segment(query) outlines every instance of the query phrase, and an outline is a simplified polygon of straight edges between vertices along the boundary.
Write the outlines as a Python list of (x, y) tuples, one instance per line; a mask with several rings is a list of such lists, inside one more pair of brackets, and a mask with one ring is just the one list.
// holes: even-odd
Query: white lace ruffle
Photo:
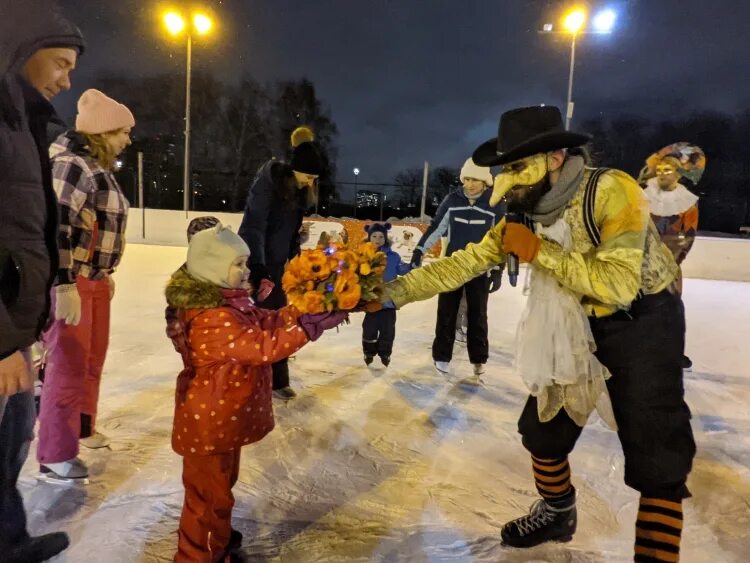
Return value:
[(647, 186), (644, 192), (649, 201), (651, 214), (661, 217), (668, 217), (681, 214), (685, 212), (696, 204), (699, 198), (682, 185), (680, 183), (673, 191), (667, 191), (660, 189), (656, 178), (652, 178), (647, 181)]
[[(593, 410), (597, 410), (607, 425), (614, 429), (616, 426), (605, 382), (611, 375), (594, 355), (596, 347), (587, 316), (580, 302), (580, 296), (562, 286), (549, 274), (532, 266), (529, 295), (526, 306), (518, 326), (515, 367), (532, 395), (537, 398), (539, 419), (543, 422), (550, 420), (563, 408), (579, 426), (584, 426)], [(570, 229), (562, 218), (548, 228), (539, 227), (537, 232), (549, 239), (555, 240), (567, 248), (572, 247)]]

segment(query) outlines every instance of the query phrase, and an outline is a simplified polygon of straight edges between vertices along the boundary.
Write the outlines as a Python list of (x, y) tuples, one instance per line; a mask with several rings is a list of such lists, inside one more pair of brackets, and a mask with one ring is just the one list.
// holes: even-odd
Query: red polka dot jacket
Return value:
[(172, 441), (173, 449), (180, 455), (208, 455), (222, 453), (258, 441), (273, 429), (271, 364), (291, 355), (308, 342), (308, 337), (296, 321), (300, 313), (292, 306), (275, 311), (256, 308), (246, 290), (228, 290), (195, 280), (182, 267), (172, 277), (167, 287), (167, 334), (172, 340), (177, 351), (182, 355), (184, 368), (178, 377)]

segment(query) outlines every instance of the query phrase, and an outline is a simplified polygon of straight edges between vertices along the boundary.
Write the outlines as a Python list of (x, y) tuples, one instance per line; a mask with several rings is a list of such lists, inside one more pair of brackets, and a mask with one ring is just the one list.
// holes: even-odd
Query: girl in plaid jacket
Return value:
[(128, 203), (117, 182), (113, 172), (117, 156), (130, 144), (130, 133), (135, 121), (128, 108), (96, 90), (88, 90), (80, 97), (75, 130), (62, 134), (50, 148), (54, 189), (58, 198), (60, 222), (58, 235), (59, 268), (53, 293), (54, 321), (44, 338), (48, 353), (41, 403), (38, 454), (43, 479), (85, 479), (88, 473), (86, 465), (78, 458), (79, 442), (90, 448), (107, 447), (108, 441), (95, 427), (101, 375), (109, 339), (110, 301), (114, 293), (114, 283), (111, 276), (120, 261), (124, 248)]

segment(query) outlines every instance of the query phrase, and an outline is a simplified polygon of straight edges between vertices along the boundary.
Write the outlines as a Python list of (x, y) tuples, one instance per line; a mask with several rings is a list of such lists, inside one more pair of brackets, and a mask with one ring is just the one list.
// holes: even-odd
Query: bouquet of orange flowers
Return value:
[(386, 262), (385, 255), (377, 250), (370, 242), (352, 246), (335, 244), (302, 251), (300, 255), (292, 259), (287, 266), (282, 279), (282, 286), (291, 304), (304, 313), (316, 313), (335, 311), (349, 311), (363, 308), (367, 303), (379, 300), (383, 292), (384, 284), (383, 278)]

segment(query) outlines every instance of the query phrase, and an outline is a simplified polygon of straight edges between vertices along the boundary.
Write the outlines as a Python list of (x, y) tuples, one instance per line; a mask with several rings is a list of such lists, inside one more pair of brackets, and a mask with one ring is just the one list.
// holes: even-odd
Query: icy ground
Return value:
[[(277, 429), (261, 443), (244, 448), (240, 480), (235, 490), (234, 526), (245, 534), (244, 548), (250, 561), (313, 562), (493, 562), (503, 561), (610, 562), (631, 560), (637, 494), (623, 485), (623, 460), (616, 436), (596, 422), (586, 429), (571, 459), (579, 495), (579, 531), (571, 543), (520, 551), (501, 547), (499, 533), (502, 523), (525, 512), (535, 498), (529, 461), (515, 428), (525, 395), (521, 382), (511, 372), (514, 329), (524, 301), (519, 290), (504, 288), (490, 298), (491, 354), (485, 388), (468, 393), (454, 383), (471, 370), (464, 349), (456, 347), (454, 382), (438, 377), (431, 366), (430, 353), (436, 301), (413, 304), (400, 311), (392, 367), (370, 371), (360, 359), (361, 317), (355, 316), (351, 325), (302, 350), (291, 365), (293, 384), (301, 396), (287, 405), (275, 403)], [(162, 290), (168, 276), (184, 260), (185, 248), (130, 245), (118, 276), (110, 350), (105, 370), (100, 407), (100, 430), (112, 437), (112, 449), (81, 452), (91, 468), (91, 484), (80, 490), (37, 483), (33, 448), (21, 481), (33, 534), (63, 529), (71, 535), (73, 546), (57, 562), (168, 562), (175, 551), (177, 523), (182, 501), (181, 460), (170, 448), (172, 403), (179, 358), (164, 335)], [(698, 453), (689, 485), (695, 497), (685, 503), (684, 563), (749, 561), (750, 540), (750, 284), (686, 280), (685, 297), (688, 316), (688, 352), (696, 366), (686, 377), (687, 399), (693, 411)]]

